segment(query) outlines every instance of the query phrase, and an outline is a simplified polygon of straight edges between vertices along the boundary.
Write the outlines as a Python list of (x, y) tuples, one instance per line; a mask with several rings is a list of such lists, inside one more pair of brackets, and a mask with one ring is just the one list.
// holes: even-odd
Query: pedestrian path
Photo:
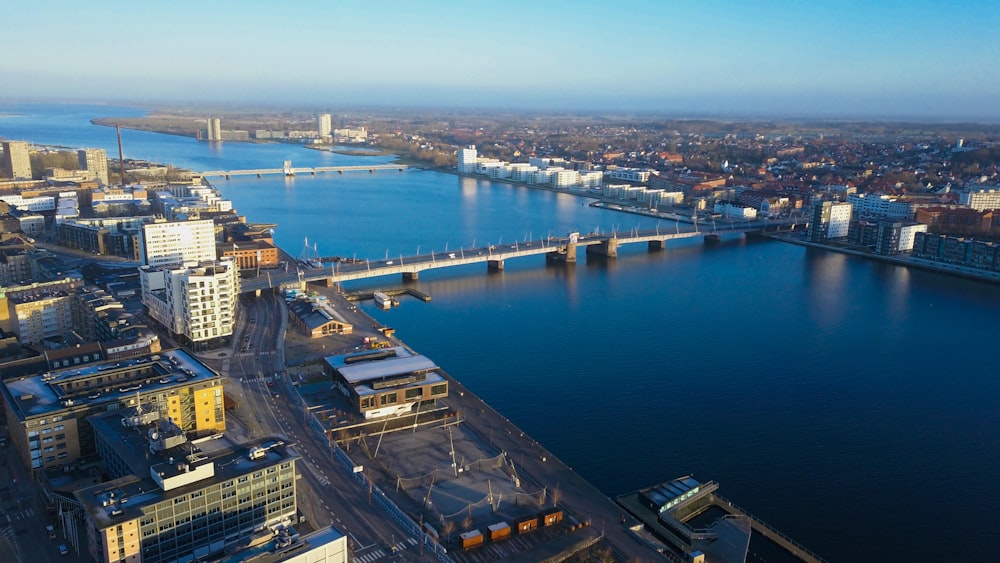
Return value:
[(11, 512), (6, 515), (8, 523), (18, 520), (26, 519), (32, 517), (34, 514), (34, 508), (30, 508), (21, 511)]

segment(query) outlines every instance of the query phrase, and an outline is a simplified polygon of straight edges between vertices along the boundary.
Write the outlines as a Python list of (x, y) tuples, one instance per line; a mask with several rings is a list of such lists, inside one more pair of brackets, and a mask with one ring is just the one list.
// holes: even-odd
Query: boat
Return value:
[(392, 299), (386, 294), (377, 290), (373, 295), (375, 303), (382, 309), (389, 309), (392, 305)]

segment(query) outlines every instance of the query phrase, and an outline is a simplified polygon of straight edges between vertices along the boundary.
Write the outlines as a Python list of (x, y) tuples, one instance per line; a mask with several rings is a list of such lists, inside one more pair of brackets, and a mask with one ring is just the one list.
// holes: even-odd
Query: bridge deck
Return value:
[(367, 279), (389, 275), (412, 275), (428, 270), (479, 263), (501, 264), (507, 260), (529, 256), (565, 254), (572, 245), (574, 253), (578, 248), (603, 245), (613, 247), (629, 244), (658, 242), (702, 236), (720, 236), (725, 234), (753, 232), (789, 228), (802, 224), (797, 218), (780, 221), (762, 221), (743, 223), (730, 223), (727, 227), (704, 231), (693, 225), (676, 226), (673, 233), (663, 229), (635, 230), (626, 233), (606, 234), (586, 234), (578, 237), (574, 244), (566, 237), (556, 237), (469, 249), (460, 249), (453, 252), (428, 254), (346, 264), (335, 264), (328, 267), (301, 269), (291, 273), (270, 273), (243, 281), (241, 292), (249, 292), (276, 287), (286, 283), (322, 281), (336, 283)]

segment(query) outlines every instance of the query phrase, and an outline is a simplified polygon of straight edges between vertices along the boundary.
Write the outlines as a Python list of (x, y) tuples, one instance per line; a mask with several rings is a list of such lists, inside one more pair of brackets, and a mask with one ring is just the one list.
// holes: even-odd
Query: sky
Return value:
[(1000, 120), (1000, 0), (933, 1), (662, 0), (453, 2), (449, 0), (286, 1), (133, 1), (5, 0), (2, 12), (5, 55), (0, 60), (0, 98), (23, 99), (297, 105), (337, 108), (360, 106), (469, 108), (585, 112), (649, 112), (688, 115), (753, 115)]

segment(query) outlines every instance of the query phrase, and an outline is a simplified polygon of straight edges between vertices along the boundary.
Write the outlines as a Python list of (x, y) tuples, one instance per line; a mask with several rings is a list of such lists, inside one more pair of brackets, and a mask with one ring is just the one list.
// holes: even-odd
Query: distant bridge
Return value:
[(663, 250), (667, 241), (702, 236), (709, 240), (718, 240), (723, 234), (791, 230), (807, 225), (805, 218), (795, 217), (776, 220), (762, 220), (736, 223), (728, 221), (724, 224), (711, 223), (711, 230), (700, 230), (699, 225), (675, 225), (674, 229), (633, 230), (626, 233), (572, 235), (565, 237), (555, 237), (439, 253), (433, 252), (429, 254), (334, 264), (329, 267), (311, 268), (299, 268), (294, 272), (273, 273), (265, 270), (264, 275), (243, 280), (240, 292), (247, 293), (307, 282), (323, 282), (328, 285), (389, 275), (400, 274), (405, 282), (417, 280), (421, 271), (485, 262), (489, 271), (502, 271), (506, 260), (536, 255), (545, 255), (548, 262), (576, 263), (578, 247), (586, 247), (586, 254), (613, 258), (617, 256), (618, 247), (625, 244), (646, 243), (650, 251)]
[(345, 172), (373, 172), (381, 170), (395, 170), (402, 171), (407, 169), (409, 165), (401, 164), (387, 164), (347, 166), (304, 167), (294, 168), (290, 166), (290, 162), (286, 162), (286, 166), (281, 168), (231, 170), (218, 170), (201, 172), (202, 177), (224, 177), (228, 179), (233, 176), (241, 176), (254, 175), (258, 176), (280, 174), (285, 176), (306, 175), (315, 175), (319, 173), (335, 172), (341, 174)]

